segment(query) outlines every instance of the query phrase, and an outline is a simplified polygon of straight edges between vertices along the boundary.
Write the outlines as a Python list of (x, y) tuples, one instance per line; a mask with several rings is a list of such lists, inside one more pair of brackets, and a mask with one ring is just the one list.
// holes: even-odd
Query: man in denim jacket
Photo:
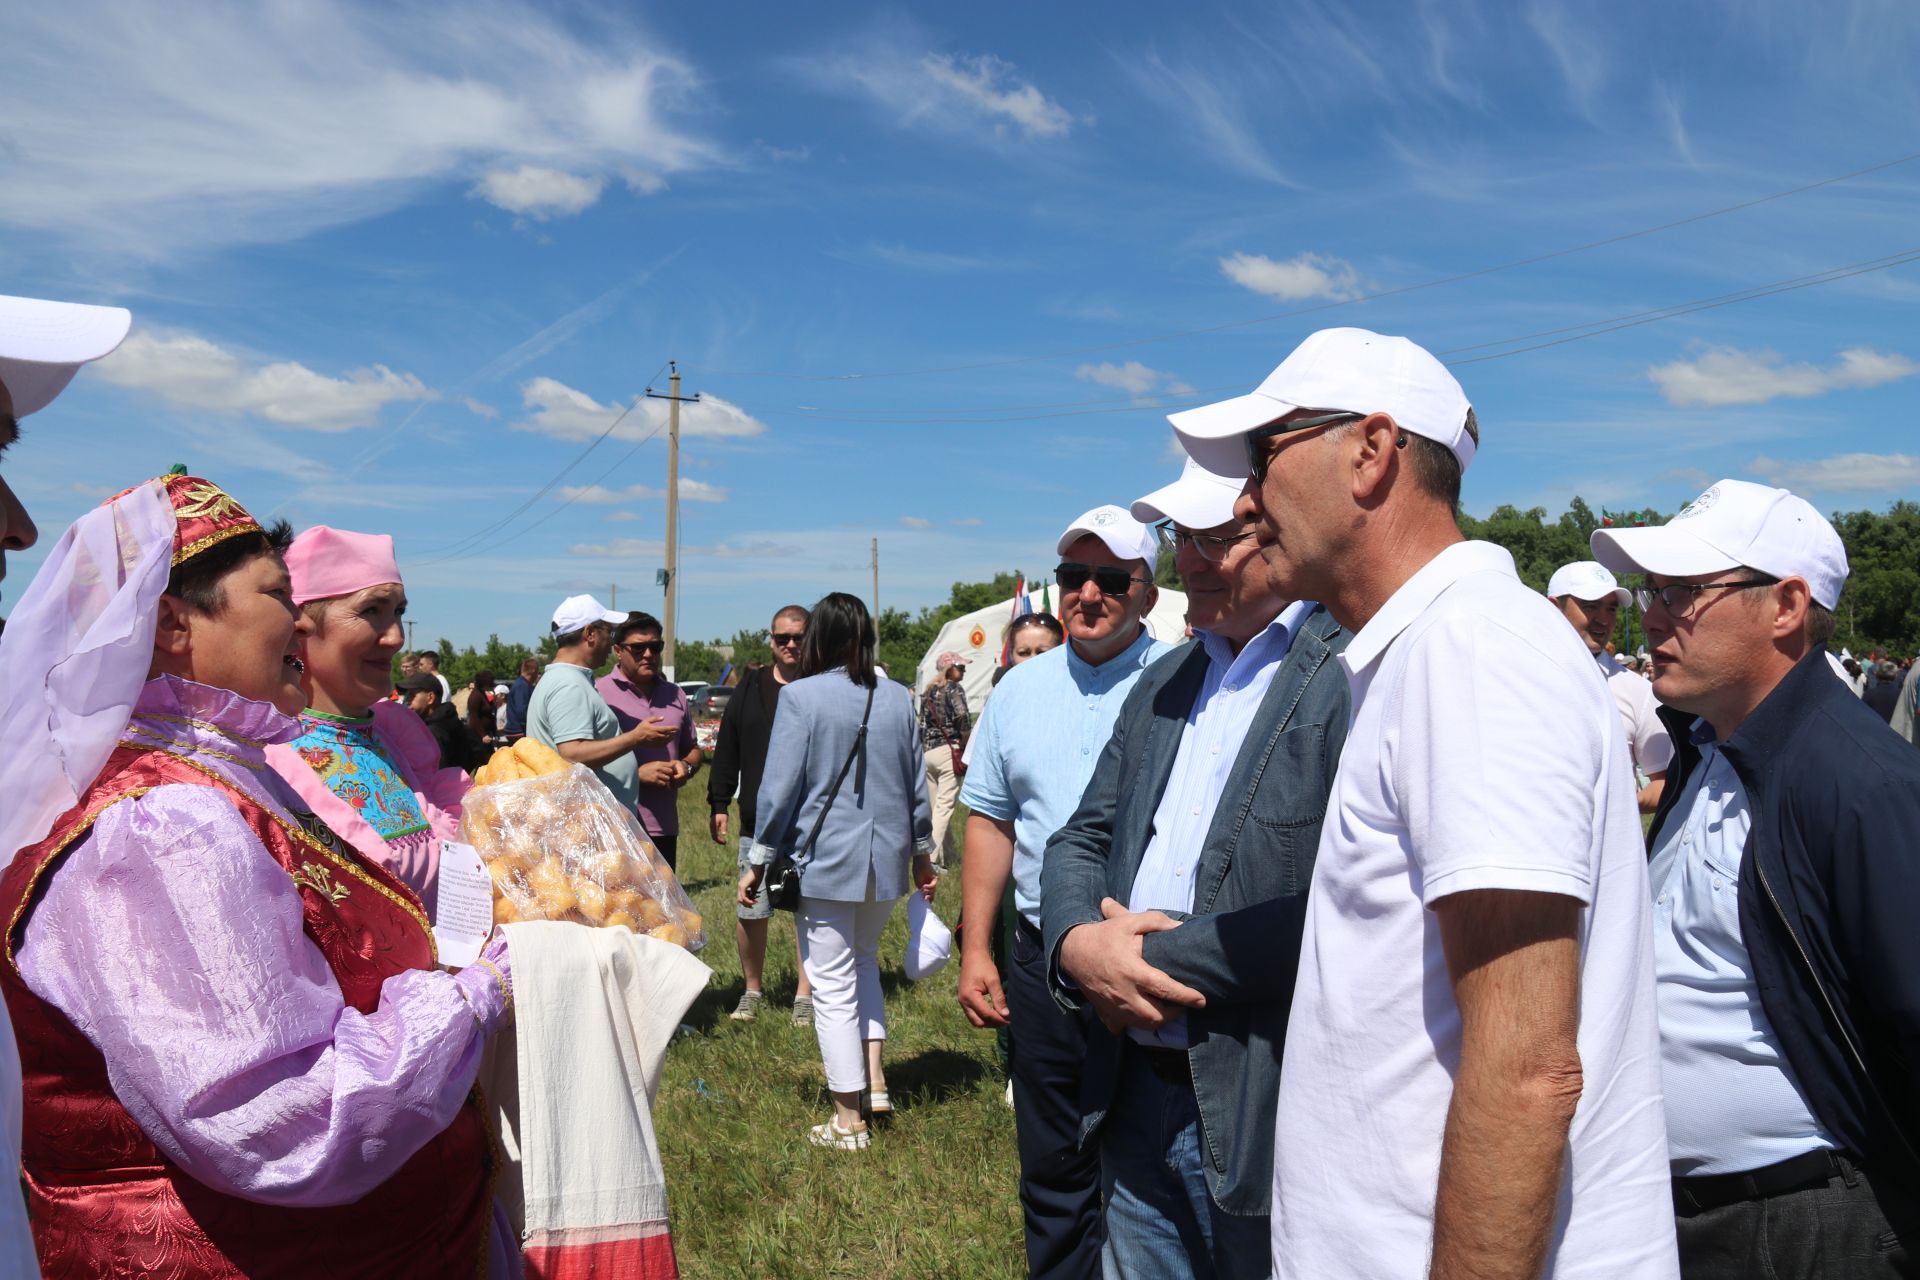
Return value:
[(1056, 996), (1066, 1007), (1089, 1002), (1110, 1034), (1091, 1036), (1082, 1095), (1082, 1141), (1101, 1144), (1108, 1276), (1266, 1276), (1277, 1080), (1309, 875), (1348, 716), (1348, 681), (1334, 658), (1348, 636), (1316, 602), (1285, 602), (1274, 591), (1251, 532), (1232, 512), (1244, 479), (1212, 475), (1190, 462), (1179, 481), (1133, 504), (1137, 520), (1168, 518), (1161, 535), (1174, 546), (1197, 642), (1154, 663), (1131, 693), (1078, 811), (1047, 845), (1041, 894), (1044, 935)]
[(1595, 531), (1592, 550), (1609, 569), (1647, 574), (1639, 594), (1660, 697), (1679, 752), (1649, 837), (1663, 1076), (1681, 1268), (1685, 1280), (1759, 1276), (1842, 1278), (1909, 1275), (1920, 1226), (1920, 867), (1920, 754), (1829, 675), (1824, 647), (1849, 567), (1841, 538), (1808, 502), (1783, 489), (1723, 479), (1664, 526)]

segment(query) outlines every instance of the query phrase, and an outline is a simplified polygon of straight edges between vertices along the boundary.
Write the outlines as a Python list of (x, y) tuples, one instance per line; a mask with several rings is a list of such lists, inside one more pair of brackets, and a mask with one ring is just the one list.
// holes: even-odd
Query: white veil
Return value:
[(150, 481), (78, 519), (56, 545), (9, 616), (0, 643), (0, 867), (20, 849), (37, 842), (94, 781), (123, 732), (150, 671), (158, 605), (170, 573), (176, 518), (166, 491), (158, 481)]

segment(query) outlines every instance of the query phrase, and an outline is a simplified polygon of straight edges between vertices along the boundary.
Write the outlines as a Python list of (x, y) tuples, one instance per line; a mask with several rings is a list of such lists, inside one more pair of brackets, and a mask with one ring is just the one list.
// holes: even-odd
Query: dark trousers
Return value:
[(677, 835), (650, 836), (662, 859), (670, 869), (677, 871)]
[(1823, 1185), (1726, 1205), (1694, 1213), (1680, 1212), (1676, 1221), (1682, 1277), (1686, 1280), (1875, 1280), (1914, 1275), (1915, 1242), (1920, 1239), (1920, 1204), (1912, 1190), (1880, 1181), (1842, 1157), (1841, 1172)]
[(1039, 932), (1023, 920), (1016, 928), (1003, 981), (1014, 1043), (1011, 1071), (1021, 1175), (1019, 1193), (1022, 1206), (1029, 1274), (1041, 1280), (1090, 1280), (1101, 1275), (1102, 1229), (1099, 1158), (1095, 1146), (1081, 1151), (1078, 1142), (1081, 1114), (1079, 1087), (1086, 1058), (1090, 1013), (1067, 1014), (1053, 1001), (1046, 987), (1046, 966)]

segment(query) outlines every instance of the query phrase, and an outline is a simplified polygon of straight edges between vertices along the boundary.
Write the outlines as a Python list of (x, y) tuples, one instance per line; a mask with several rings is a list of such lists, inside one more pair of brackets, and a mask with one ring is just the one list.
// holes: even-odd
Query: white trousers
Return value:
[(797, 914), (800, 959), (813, 990), (814, 1023), (830, 1091), (856, 1093), (868, 1087), (864, 1041), (886, 1039), (883, 993), (878, 971), (877, 950), (882, 932), (899, 899), (855, 903), (810, 898), (803, 895)]

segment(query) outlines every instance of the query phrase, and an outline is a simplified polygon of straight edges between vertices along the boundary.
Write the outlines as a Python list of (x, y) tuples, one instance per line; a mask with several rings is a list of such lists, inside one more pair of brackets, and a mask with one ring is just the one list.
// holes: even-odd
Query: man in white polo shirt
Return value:
[(1315, 863), (1279, 1091), (1272, 1212), (1272, 1262), (1278, 1277), (1476, 1277), (1664, 1280), (1677, 1274), (1660, 1087), (1644, 849), (1617, 714), (1584, 649), (1542, 597), (1523, 586), (1501, 547), (1461, 539), (1455, 515), (1461, 475), (1478, 446), (1467, 397), (1439, 361), (1410, 341), (1354, 328), (1313, 333), (1252, 394), (1173, 416), (1185, 449), (1211, 471), (1239, 462), (1252, 476), (1240, 510), (1254, 519), (1279, 594), (1320, 601), (1354, 636), (1343, 655), (1354, 708)]
[[(1605, 649), (1615, 630), (1620, 609), (1630, 603), (1630, 594), (1604, 566), (1595, 561), (1579, 561), (1558, 568), (1550, 580), (1545, 593), (1581, 637), (1603, 674), (1625, 730), (1640, 812), (1649, 814), (1657, 808), (1674, 750), (1670, 734), (1658, 717), (1658, 704), (1650, 682)], [(1641, 774), (1648, 780), (1642, 786), (1638, 778)]]

